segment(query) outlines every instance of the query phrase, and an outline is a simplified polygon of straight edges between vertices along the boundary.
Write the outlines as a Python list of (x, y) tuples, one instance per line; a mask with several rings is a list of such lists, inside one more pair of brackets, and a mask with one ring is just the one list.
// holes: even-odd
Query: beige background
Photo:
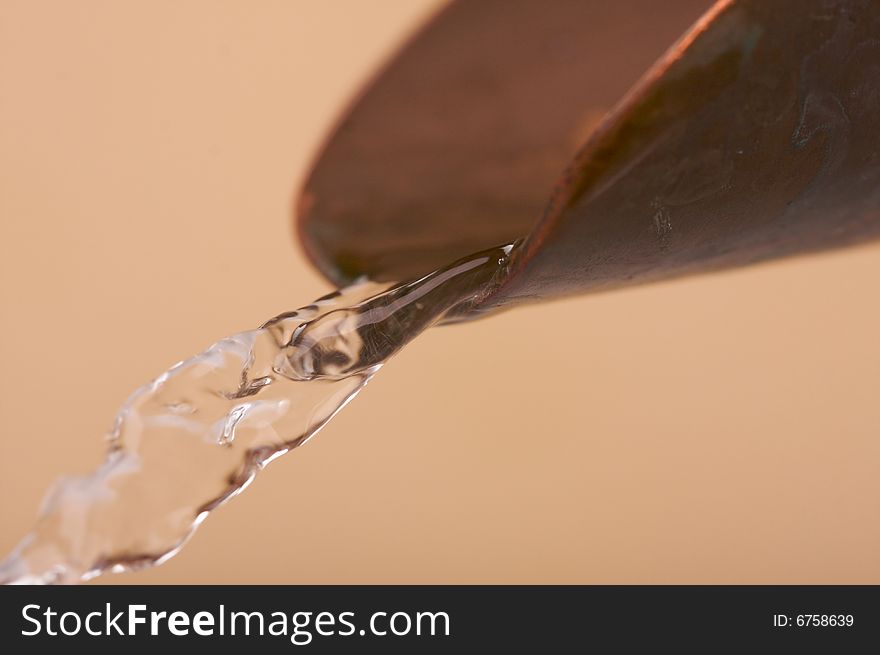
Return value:
[[(476, 324), (434, 330), (393, 361), (362, 396), (313, 442), (271, 466), (247, 493), (211, 518), (181, 555), (156, 571), (108, 578), (114, 582), (442, 583), (461, 582), (880, 582), (880, 302), (880, 246), (731, 273), (522, 309)], [(102, 454), (101, 436), (130, 390), (219, 337), (249, 327), (328, 291), (291, 239), (291, 197), (324, 133), (359, 83), (437, 3), (432, 0), (300, 2), (130, 1), (0, 2), (0, 254), (2, 270), (0, 376), (0, 551), (7, 552), (30, 526), (45, 488), (59, 474), (92, 469)]]

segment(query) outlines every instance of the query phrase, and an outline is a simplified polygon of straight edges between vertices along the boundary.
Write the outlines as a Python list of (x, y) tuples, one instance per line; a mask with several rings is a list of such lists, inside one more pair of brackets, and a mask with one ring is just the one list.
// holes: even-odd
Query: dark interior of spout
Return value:
[(447, 7), (418, 34), (371, 83), (336, 128), (308, 178), (297, 205), (298, 235), (310, 259), (333, 283), (342, 284), (364, 274), (379, 280), (402, 279), (423, 273), (469, 253), (524, 237), (538, 220), (561, 172), (595, 125), (662, 52), (712, 4), (707, 0), (675, 0), (659, 4), (645, 0), (600, 1), (460, 0)]

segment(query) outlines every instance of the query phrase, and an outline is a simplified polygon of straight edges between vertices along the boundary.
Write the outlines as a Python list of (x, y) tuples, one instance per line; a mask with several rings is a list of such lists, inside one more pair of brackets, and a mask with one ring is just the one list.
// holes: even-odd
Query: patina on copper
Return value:
[[(564, 2), (459, 0), (434, 19), (373, 82), (333, 135), (308, 180), (299, 206), (300, 236), (315, 264), (336, 283), (364, 274), (391, 280), (418, 274), (463, 254), (519, 238), (526, 239), (505, 281), (484, 303), (484, 311), (517, 302), (618, 287), (856, 243), (880, 236), (880, 3), (873, 0), (732, 0), (707, 8), (706, 2)], [(619, 100), (667, 44), (697, 19), (692, 28)]]

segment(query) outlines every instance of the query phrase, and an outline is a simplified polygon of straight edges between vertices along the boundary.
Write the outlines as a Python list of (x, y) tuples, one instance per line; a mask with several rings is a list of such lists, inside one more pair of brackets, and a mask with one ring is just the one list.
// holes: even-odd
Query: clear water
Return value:
[(30, 584), (77, 583), (105, 573), (138, 569), (160, 564), (178, 552), (210, 512), (245, 489), (269, 462), (306, 442), (363, 389), (385, 362), (419, 333), (438, 322), (452, 321), (492, 289), (508, 262), (513, 245), (480, 252), (416, 280), (385, 287), (366, 282), (340, 290), (298, 310), (271, 319), (259, 328), (222, 339), (200, 354), (179, 363), (132, 394), (116, 416), (105, 460), (91, 475), (61, 479), (48, 494), (35, 527), (0, 566), (0, 582)]

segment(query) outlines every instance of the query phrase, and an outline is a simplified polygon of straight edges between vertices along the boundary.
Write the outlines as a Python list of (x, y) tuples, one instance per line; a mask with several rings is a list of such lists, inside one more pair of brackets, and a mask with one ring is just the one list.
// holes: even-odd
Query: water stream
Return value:
[(119, 411), (109, 435), (106, 458), (91, 475), (60, 479), (46, 496), (37, 523), (0, 567), (0, 584), (72, 584), (104, 574), (157, 566), (177, 553), (212, 511), (244, 490), (267, 463), (307, 442), (365, 387), (386, 361), (424, 330), (440, 322), (453, 321), (493, 289), (507, 266), (513, 245), (479, 252), (410, 282), (383, 286), (364, 281), (328, 295), (300, 309), (272, 318), (259, 328), (222, 339), (197, 356), (178, 363), (133, 393)]

